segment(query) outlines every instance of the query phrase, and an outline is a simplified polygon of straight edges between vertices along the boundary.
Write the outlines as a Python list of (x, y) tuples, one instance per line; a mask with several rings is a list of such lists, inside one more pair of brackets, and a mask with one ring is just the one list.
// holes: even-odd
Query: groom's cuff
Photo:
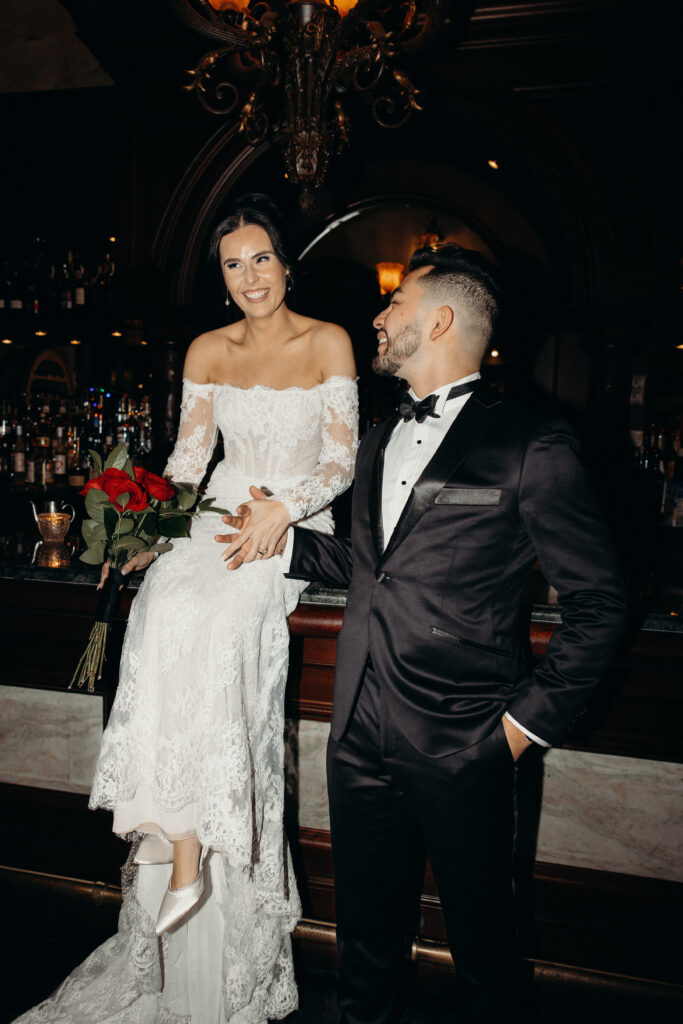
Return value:
[(283, 574), (287, 574), (291, 564), (294, 542), (294, 531), (290, 526), (287, 530), (287, 536), (285, 548), (280, 558), (280, 567)]
[(523, 726), (506, 711), (505, 713), (505, 717), (522, 732), (526, 735), (529, 740), (543, 747), (547, 748), (551, 746), (548, 742), (542, 739)]

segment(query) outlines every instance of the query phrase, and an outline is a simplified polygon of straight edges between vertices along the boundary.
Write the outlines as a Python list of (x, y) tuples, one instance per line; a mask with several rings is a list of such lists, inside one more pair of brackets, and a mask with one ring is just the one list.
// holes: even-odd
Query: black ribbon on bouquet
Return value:
[(95, 621), (109, 624), (117, 615), (125, 588), (129, 580), (129, 574), (123, 574), (121, 569), (114, 569), (110, 567), (108, 576), (100, 592), (95, 611)]

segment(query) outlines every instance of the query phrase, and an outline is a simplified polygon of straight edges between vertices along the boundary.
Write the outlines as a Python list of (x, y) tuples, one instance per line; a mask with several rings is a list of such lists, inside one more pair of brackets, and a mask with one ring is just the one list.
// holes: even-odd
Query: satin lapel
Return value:
[(378, 431), (379, 435), (373, 459), (369, 496), (369, 505), (370, 519), (375, 547), (378, 558), (383, 548), (382, 518), (381, 512), (382, 506), (382, 483), (384, 460), (384, 452), (392, 431), (399, 419), (397, 415), (386, 422), (384, 430)]
[(382, 562), (391, 555), (410, 533), (448, 479), (493, 425), (495, 417), (491, 414), (491, 406), (498, 404), (499, 398), (488, 402), (489, 395), (483, 396), (485, 401), (478, 401), (476, 393), (467, 403), (448, 431), (434, 455), (417, 481), (381, 558)]

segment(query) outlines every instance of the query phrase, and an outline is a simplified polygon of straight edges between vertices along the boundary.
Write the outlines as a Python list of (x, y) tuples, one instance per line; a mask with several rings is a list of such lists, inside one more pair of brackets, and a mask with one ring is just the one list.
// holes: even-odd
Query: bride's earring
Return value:
[(226, 292), (225, 305), (228, 306), (229, 306), (230, 302), (230, 295), (229, 291)]

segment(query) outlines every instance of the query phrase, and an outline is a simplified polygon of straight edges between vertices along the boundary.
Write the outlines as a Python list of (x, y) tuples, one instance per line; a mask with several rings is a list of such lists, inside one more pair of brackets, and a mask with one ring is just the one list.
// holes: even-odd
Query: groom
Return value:
[[(410, 890), (413, 837), (420, 831), (435, 875), (457, 977), (459, 1024), (512, 1021), (518, 1014), (518, 965), (512, 889), (514, 763), (529, 746), (558, 744), (603, 673), (615, 649), (624, 617), (624, 599), (610, 542), (580, 465), (574, 433), (560, 420), (544, 418), (485, 387), (478, 377), (498, 305), (491, 265), (480, 255), (451, 244), (415, 252), (406, 277), (374, 324), (379, 339), (374, 371), (403, 378), (411, 388), (396, 417), (373, 428), (362, 441), (357, 460), (351, 539), (334, 538), (296, 527), (288, 538), (289, 576), (348, 587), (348, 600), (338, 644), (328, 770), (340, 964), (339, 1000), (343, 1024), (387, 1024), (396, 1019), (405, 944), (404, 895)], [(521, 609), (526, 578), (537, 558), (546, 578), (558, 591), (563, 616), (542, 664), (534, 668), (527, 658)], [(236, 564), (250, 559), (248, 515), (225, 519), (242, 533), (223, 537)]]

